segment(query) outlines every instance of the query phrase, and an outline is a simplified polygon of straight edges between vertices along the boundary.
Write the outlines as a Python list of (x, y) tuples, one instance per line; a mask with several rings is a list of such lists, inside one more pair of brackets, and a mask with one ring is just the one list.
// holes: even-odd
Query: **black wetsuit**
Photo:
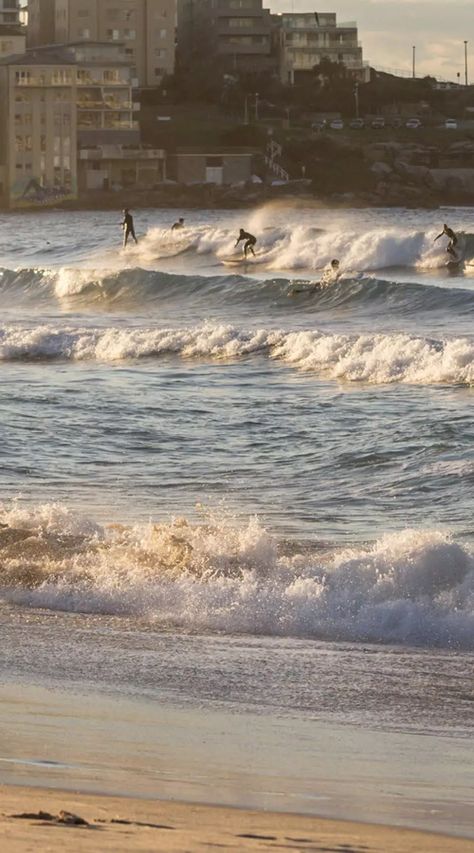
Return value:
[(246, 257), (249, 250), (255, 255), (253, 248), (257, 241), (257, 238), (249, 233), (241, 229), (239, 237), (236, 242), (236, 246), (243, 240), (245, 240), (244, 247), (244, 254)]
[(447, 253), (448, 253), (454, 257), (456, 257), (456, 253), (454, 249), (458, 242), (458, 239), (454, 231), (450, 227), (445, 227), (441, 233), (436, 239), (437, 241), (440, 237), (444, 235), (448, 236), (449, 240), (448, 245), (446, 249)]
[(136, 243), (138, 242), (135, 234), (133, 216), (128, 212), (124, 215), (124, 219), (122, 225), (124, 228), (124, 246), (126, 246), (130, 235)]
[(179, 222), (175, 222), (172, 226), (172, 229), (170, 230), (176, 230), (185, 228), (184, 227), (184, 222), (183, 222), (177, 221)]

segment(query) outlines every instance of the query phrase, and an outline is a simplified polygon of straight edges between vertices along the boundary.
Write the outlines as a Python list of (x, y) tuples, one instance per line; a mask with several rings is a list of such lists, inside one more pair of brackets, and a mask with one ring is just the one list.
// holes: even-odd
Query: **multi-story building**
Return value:
[(343, 64), (359, 82), (367, 82), (369, 75), (369, 66), (363, 62), (362, 48), (358, 40), (357, 26), (355, 22), (337, 24), (336, 13), (311, 13), (284, 13), (278, 16), (280, 28), (280, 74), (282, 82), (293, 84), (298, 76), (309, 72), (324, 59)]
[(0, 25), (11, 25), (15, 26), (20, 24), (20, 4), (19, 0), (0, 0)]
[(11, 207), (26, 205), (32, 202), (47, 203), (61, 197), (74, 196), (77, 188), (76, 113), (76, 67), (73, 60), (51, 51), (4, 58), (0, 62), (0, 182), (2, 198)]
[(173, 73), (175, 54), (176, 0), (29, 0), (28, 42), (30, 46), (71, 43), (87, 41), (98, 42), (119, 42), (124, 44), (127, 57), (134, 68), (137, 85), (143, 87), (159, 85), (165, 75)]
[(268, 9), (263, 8), (262, 0), (178, 0), (178, 43), (179, 61), (182, 68), (188, 68), (192, 73), (193, 63), (200, 62), (217, 66), (220, 71), (231, 73), (235, 71), (261, 72), (277, 70), (277, 58), (273, 47), (272, 28), (272, 17)]
[(94, 144), (134, 145), (139, 143), (139, 125), (134, 116), (140, 105), (133, 102), (132, 91), (132, 71), (123, 44), (95, 42), (81, 42), (77, 44), (70, 44), (64, 47), (65, 52), (72, 56), (77, 66), (77, 129), (79, 147)]

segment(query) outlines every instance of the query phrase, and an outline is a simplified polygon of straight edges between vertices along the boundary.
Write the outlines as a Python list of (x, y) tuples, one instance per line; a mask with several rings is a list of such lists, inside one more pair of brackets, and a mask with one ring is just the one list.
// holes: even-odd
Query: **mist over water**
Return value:
[[(177, 235), (169, 231), (175, 212), (149, 211), (135, 213), (139, 245), (124, 252), (120, 247), (119, 215), (63, 212), (8, 217), (0, 246), (0, 350), (2, 446), (0, 528), (0, 611), (6, 620), (69, 614), (76, 619), (114, 620), (114, 629), (193, 636), (266, 637), (273, 641), (352, 644), (358, 654), (367, 643), (465, 655), (474, 649), (473, 412), (474, 352), (474, 215), (470, 209), (432, 212), (293, 210), (270, 206), (254, 212), (183, 211), (187, 228)], [(446, 218), (459, 234), (464, 264), (449, 271), (443, 241), (433, 242)], [(245, 265), (233, 245), (241, 225), (257, 235), (257, 257)], [(341, 279), (319, 288), (323, 268), (336, 256), (341, 262)]]

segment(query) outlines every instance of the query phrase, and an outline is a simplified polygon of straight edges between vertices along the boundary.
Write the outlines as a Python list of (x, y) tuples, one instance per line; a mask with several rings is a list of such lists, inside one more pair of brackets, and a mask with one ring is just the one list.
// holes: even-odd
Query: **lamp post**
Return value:
[(358, 120), (359, 117), (359, 86), (358, 82), (355, 82), (354, 87), (355, 110), (355, 115)]
[(258, 109), (259, 103), (259, 93), (256, 92), (255, 95), (255, 122), (257, 123), (259, 119)]
[(416, 76), (416, 47), (414, 44), (412, 47), (412, 76), (414, 80)]
[(467, 49), (468, 41), (464, 39), (464, 49), (465, 71), (465, 84), (467, 87), (468, 83), (468, 58)]

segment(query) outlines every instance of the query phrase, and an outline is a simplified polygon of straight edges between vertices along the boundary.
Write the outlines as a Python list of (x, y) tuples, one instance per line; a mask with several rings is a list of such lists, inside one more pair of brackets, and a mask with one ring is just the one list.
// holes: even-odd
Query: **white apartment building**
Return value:
[(133, 66), (137, 83), (140, 87), (157, 86), (165, 75), (173, 73), (175, 61), (176, 0), (28, 0), (28, 46), (73, 43), (83, 41), (124, 43), (127, 57)]
[(0, 61), (0, 189), (3, 200), (11, 207), (21, 207), (33, 203), (44, 204), (53, 203), (55, 199), (75, 196), (77, 187), (76, 110), (76, 68), (72, 61), (52, 54), (39, 57), (31, 53), (15, 57), (8, 57)]
[(19, 0), (0, 0), (0, 26), (3, 25), (18, 26), (20, 23), (20, 4)]
[(337, 23), (336, 13), (326, 13), (307, 12), (303, 13), (284, 13), (279, 16), (280, 34), (280, 71), (282, 82), (293, 84), (296, 76), (309, 72), (325, 58), (333, 62), (342, 62), (358, 82), (367, 82), (370, 74), (368, 64), (363, 61), (362, 47), (358, 40), (358, 30), (355, 22)]

